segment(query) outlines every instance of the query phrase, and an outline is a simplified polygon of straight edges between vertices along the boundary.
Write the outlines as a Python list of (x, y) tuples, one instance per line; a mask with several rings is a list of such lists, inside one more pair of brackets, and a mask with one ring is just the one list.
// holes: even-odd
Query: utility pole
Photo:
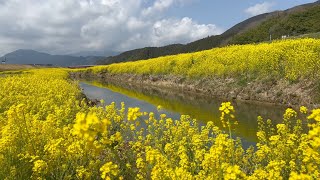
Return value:
[(269, 41), (271, 42), (272, 41), (272, 37), (271, 28), (269, 28)]
[(272, 34), (270, 32), (269, 39), (270, 43), (272, 40)]

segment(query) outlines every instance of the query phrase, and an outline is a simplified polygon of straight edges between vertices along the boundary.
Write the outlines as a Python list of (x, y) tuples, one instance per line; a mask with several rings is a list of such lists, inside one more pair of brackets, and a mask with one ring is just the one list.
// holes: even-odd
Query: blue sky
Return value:
[(284, 10), (295, 6), (308, 3), (315, 2), (315, 0), (266, 0), (268, 1), (260, 0), (195, 0), (195, 1), (185, 4), (182, 6), (177, 6), (170, 9), (166, 15), (169, 17), (171, 16), (182, 17), (188, 16), (199, 23), (209, 24), (209, 23), (217, 25), (225, 30), (242, 21), (252, 16), (244, 11), (257, 4), (267, 3), (266, 2), (271, 4), (270, 11), (280, 10)]
[(81, 51), (104, 51), (108, 50), (119, 51), (123, 51), (150, 46), (161, 46), (176, 43), (188, 43), (208, 36), (220, 34), (232, 26), (252, 16), (262, 13), (278, 10), (283, 10), (297, 5), (314, 2), (310, 0), (65, 0), (61, 1), (55, 0), (0, 0), (0, 55), (19, 49), (29, 49), (56, 54), (64, 54), (75, 53)]

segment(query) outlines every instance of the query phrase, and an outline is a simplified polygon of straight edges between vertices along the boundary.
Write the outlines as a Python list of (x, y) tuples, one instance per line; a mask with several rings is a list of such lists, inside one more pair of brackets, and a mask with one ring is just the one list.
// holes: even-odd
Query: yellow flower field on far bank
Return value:
[(192, 53), (175, 55), (162, 57), (146, 60), (114, 64), (103, 66), (98, 66), (87, 69), (83, 69), (79, 71), (91, 71), (95, 73), (106, 73), (117, 74), (121, 73), (151, 75), (168, 75), (181, 76), (191, 78), (243, 78), (248, 79), (267, 78), (286, 79), (290, 81), (295, 81), (301, 78), (315, 79), (319, 79), (320, 73), (320, 39), (296, 39), (294, 40), (286, 40), (274, 41), (271, 43), (266, 43), (243, 45), (235, 45)]

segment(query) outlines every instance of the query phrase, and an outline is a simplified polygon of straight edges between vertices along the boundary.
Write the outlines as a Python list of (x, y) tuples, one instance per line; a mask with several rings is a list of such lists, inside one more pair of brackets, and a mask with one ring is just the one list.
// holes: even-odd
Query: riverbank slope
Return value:
[(228, 99), (233, 99), (291, 105), (305, 105), (316, 106), (319, 104), (320, 56), (320, 40), (312, 39), (298, 39), (294, 40), (289, 40), (277, 41), (270, 43), (266, 43), (246, 45), (238, 45), (214, 49), (193, 53), (168, 56), (146, 60), (108, 65), (76, 70), (71, 71), (71, 76), (79, 78), (97, 78), (125, 83), (132, 83), (147, 86), (155, 86), (164, 88), (179, 89), (186, 91), (220, 97)]

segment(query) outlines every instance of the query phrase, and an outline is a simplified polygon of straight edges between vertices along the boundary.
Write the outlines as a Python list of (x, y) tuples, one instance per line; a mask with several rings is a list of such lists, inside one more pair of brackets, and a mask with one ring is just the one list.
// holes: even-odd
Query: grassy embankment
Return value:
[(318, 33), (313, 33), (305, 34), (298, 36), (288, 37), (293, 39), (300, 38), (309, 38), (320, 39), (320, 32), (316, 32)]
[[(68, 78), (68, 71), (61, 69), (37, 69), (28, 71), (28, 73), (10, 74), (0, 77), (0, 179), (138, 179), (202, 179), (289, 179), (320, 179), (320, 108), (312, 111), (302, 106), (299, 113), (289, 108), (284, 115), (283, 122), (273, 127), (270, 120), (265, 121), (258, 117), (259, 129), (257, 133), (258, 143), (256, 148), (243, 149), (240, 139), (235, 140), (229, 137), (237, 127), (234, 108), (228, 103), (222, 104), (220, 108), (221, 121), (229, 131), (223, 132), (211, 122), (200, 128), (196, 121), (187, 116), (181, 116), (181, 120), (173, 120), (165, 115), (156, 118), (153, 113), (140, 112), (139, 108), (131, 108), (125, 109), (124, 105), (118, 110), (114, 104), (103, 107), (90, 107), (81, 99), (81, 92), (76, 83)], [(149, 125), (145, 128), (140, 127), (141, 120)], [(302, 130), (303, 124), (308, 124), (308, 131)]]
[(7, 71), (15, 71), (28, 69), (35, 68), (34, 66), (30, 65), (24, 65), (8, 64), (0, 64), (0, 72)]
[(320, 74), (320, 40), (312, 39), (298, 39), (296, 40), (285, 40), (268, 43), (245, 45), (238, 45), (220, 48), (193, 53), (161, 57), (152, 59), (133, 62), (122, 63), (76, 70), (82, 74), (82, 77), (91, 76), (107, 78), (111, 78), (125, 82), (130, 81), (157, 86), (182, 88), (207, 94), (226, 97), (230, 99), (238, 99), (280, 103), (281, 104), (319, 104)]

